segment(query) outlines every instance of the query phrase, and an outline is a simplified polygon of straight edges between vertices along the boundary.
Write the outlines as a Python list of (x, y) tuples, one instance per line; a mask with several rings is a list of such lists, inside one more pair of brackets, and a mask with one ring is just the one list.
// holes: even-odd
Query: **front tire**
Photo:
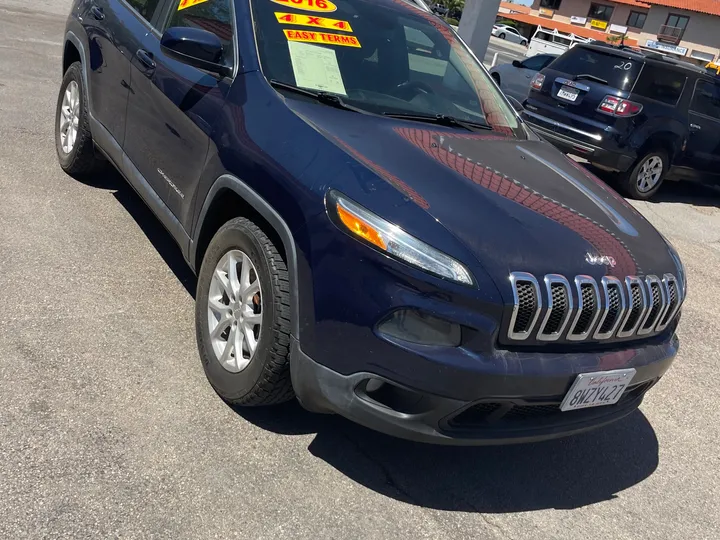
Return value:
[(526, 40), (522, 40), (520, 44), (522, 45), (520, 46), (524, 46), (527, 47), (528, 44)]
[(61, 167), (66, 173), (72, 176), (83, 176), (96, 171), (104, 165), (105, 161), (96, 154), (89, 124), (89, 116), (86, 91), (83, 85), (82, 72), (82, 66), (80, 62), (75, 62), (67, 70), (62, 82), (56, 108), (55, 136), (58, 159)]
[(648, 200), (657, 193), (663, 181), (668, 169), (669, 161), (667, 154), (660, 149), (649, 152), (639, 159), (633, 169), (620, 180), (620, 186), (627, 196), (639, 200)]
[(198, 348), (207, 378), (218, 394), (230, 404), (252, 406), (276, 404), (294, 397), (289, 368), (290, 327), (290, 285), (287, 268), (276, 247), (260, 228), (246, 218), (235, 218), (227, 223), (216, 233), (206, 251), (198, 278), (196, 301), (196, 332)]

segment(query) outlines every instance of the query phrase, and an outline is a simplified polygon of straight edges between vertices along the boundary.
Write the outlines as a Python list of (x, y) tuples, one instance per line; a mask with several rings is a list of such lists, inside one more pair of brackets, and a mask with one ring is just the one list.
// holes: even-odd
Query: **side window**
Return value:
[(695, 89), (690, 109), (695, 112), (720, 120), (720, 85), (706, 81), (698, 80)]
[(661, 68), (647, 63), (644, 67), (633, 90), (633, 93), (671, 105), (675, 105), (680, 97), (682, 93), (686, 80), (686, 76), (679, 72), (672, 70)]
[(207, 0), (199, 3), (193, 0), (180, 0), (170, 14), (166, 28), (175, 27), (189, 27), (202, 29), (213, 33), (219, 38), (223, 45), (223, 57), (225, 65), (232, 66), (234, 62), (233, 27), (230, 0)]
[(526, 60), (522, 63), (524, 68), (536, 71), (540, 71), (546, 64), (547, 60), (547, 57), (542, 55), (537, 55)]
[(128, 4), (144, 18), (148, 21), (152, 19), (156, 9), (160, 3), (160, 0), (126, 0)]

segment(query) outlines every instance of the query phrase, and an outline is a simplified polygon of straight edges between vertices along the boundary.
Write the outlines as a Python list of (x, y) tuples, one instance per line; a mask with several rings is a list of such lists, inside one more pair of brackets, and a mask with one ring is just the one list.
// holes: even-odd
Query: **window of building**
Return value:
[(223, 63), (228, 66), (233, 66), (234, 56), (232, 12), (230, 6), (230, 0), (211, 0), (180, 9), (175, 9), (172, 13), (166, 27), (189, 27), (202, 29), (213, 33), (219, 38), (223, 45)]
[(694, 112), (701, 114), (720, 120), (720, 85), (702, 80), (697, 81), (690, 109)]
[(609, 22), (613, 12), (614, 7), (606, 5), (592, 3), (589, 10), (588, 15), (589, 18), (604, 21)]
[(540, 0), (540, 7), (541, 7), (554, 10), (558, 10), (560, 7), (562, 0)]
[(646, 63), (633, 89), (633, 93), (670, 105), (675, 105), (680, 97), (686, 82), (686, 76), (681, 72)]
[(642, 29), (646, 21), (647, 13), (641, 12), (631, 11), (627, 21), (627, 26), (635, 28)]
[(127, 3), (144, 18), (149, 22), (152, 18), (155, 10), (160, 2), (159, 0), (127, 0)]
[(680, 29), (685, 30), (689, 21), (689, 17), (678, 15), (673, 14), (669, 14), (665, 24), (667, 26)]

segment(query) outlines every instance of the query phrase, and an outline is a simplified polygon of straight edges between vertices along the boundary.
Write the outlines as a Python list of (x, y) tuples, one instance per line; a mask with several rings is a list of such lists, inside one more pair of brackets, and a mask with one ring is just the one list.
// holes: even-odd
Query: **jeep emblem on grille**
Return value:
[(585, 258), (586, 262), (592, 265), (607, 265), (611, 267), (616, 267), (616, 261), (613, 257), (609, 256), (601, 255), (593, 255), (588, 252)]

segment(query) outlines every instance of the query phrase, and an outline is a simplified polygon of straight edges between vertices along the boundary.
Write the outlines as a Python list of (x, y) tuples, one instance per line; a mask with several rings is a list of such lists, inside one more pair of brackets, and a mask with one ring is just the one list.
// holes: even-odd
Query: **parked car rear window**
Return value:
[[(507, 133), (514, 131), (518, 137), (523, 133), (515, 114), (467, 48), (457, 38), (450, 28), (436, 17), (402, 1), (352, 0), (287, 0), (253, 0), (252, 5), (262, 70), (267, 79), (341, 95), (345, 102), (373, 113), (441, 114), (472, 122), (484, 122)], [(327, 11), (309, 12), (310, 8), (319, 6)]]
[(577, 76), (583, 74), (591, 75), (607, 81), (608, 86), (622, 90), (630, 90), (634, 84), (643, 62), (618, 56), (612, 53), (590, 49), (581, 46), (577, 46), (567, 51), (552, 64), (552, 69), (556, 70), (571, 76)]
[(698, 113), (720, 120), (720, 85), (716, 83), (712, 83), (708, 81), (699, 80), (697, 82), (690, 109), (694, 112)]
[(683, 73), (647, 63), (641, 73), (633, 92), (647, 98), (653, 99), (669, 105), (675, 105), (680, 97), (682, 93), (687, 78)]

